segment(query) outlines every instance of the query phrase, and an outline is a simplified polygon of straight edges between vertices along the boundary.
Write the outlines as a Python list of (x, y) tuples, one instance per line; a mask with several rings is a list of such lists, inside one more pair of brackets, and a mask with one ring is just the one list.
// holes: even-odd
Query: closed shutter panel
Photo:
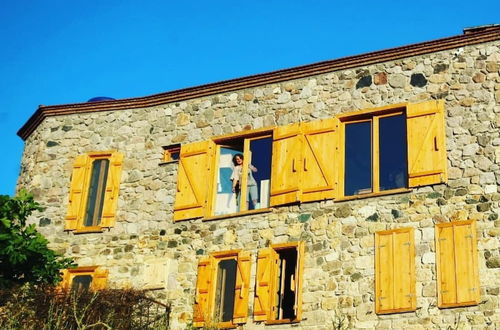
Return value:
[(304, 265), (305, 251), (305, 247), (304, 242), (299, 242), (297, 248), (297, 259), (295, 275), (295, 287), (294, 289), (295, 293), (295, 297), (294, 308), (296, 317), (294, 321), (298, 321), (302, 320), (302, 314), (303, 280)]
[(408, 104), (407, 109), (407, 123), (408, 157), (409, 187), (415, 187), (425, 185), (441, 183), (447, 181), (447, 162), (445, 144), (444, 101), (432, 101), (416, 104)]
[(214, 258), (210, 256), (201, 259), (198, 265), (197, 282), (196, 287), (194, 311), (193, 324), (196, 327), (200, 327), (204, 326), (205, 322), (210, 320), (211, 314), (211, 295), (213, 279), (213, 272), (215, 265)]
[(236, 324), (246, 323), (247, 319), (248, 311), (248, 305), (249, 291), (250, 279), (251, 257), (249, 252), (240, 252), (238, 255), (237, 266), (237, 270), (235, 290), (235, 297), (233, 317), (233, 323)]
[(275, 266), (278, 256), (275, 250), (271, 248), (264, 248), (259, 251), (257, 263), (256, 284), (255, 288), (254, 311), (254, 321), (264, 321), (269, 320), (272, 306), (272, 283), (277, 277)]
[(104, 269), (97, 268), (94, 273), (93, 277), (92, 278), (92, 289), (95, 290), (102, 290), (106, 288), (107, 284), (108, 274), (108, 270)]
[(275, 206), (299, 202), (300, 198), (300, 182), (303, 142), (303, 138), (300, 129), (300, 124), (296, 123), (291, 125), (275, 128), (273, 135), (272, 168), (271, 175), (270, 205)]
[(377, 232), (375, 238), (376, 253), (375, 257), (376, 295), (376, 313), (379, 314), (400, 312), (416, 310), (416, 302), (415, 285), (416, 281), (415, 270), (415, 260), (414, 229), (410, 228), (392, 230)]
[(85, 212), (86, 189), (91, 163), (91, 158), (87, 155), (80, 155), (76, 157), (73, 167), (69, 197), (68, 210), (65, 223), (65, 230), (75, 230), (78, 223), (81, 223)]
[(105, 191), (103, 209), (103, 213), (100, 225), (102, 227), (113, 227), (115, 224), (119, 190), (121, 177), (123, 158), (123, 154), (118, 152), (114, 152), (109, 159), (109, 167)]
[(436, 225), (436, 250), (438, 258), (437, 262), (438, 284), (438, 307), (444, 308), (449, 307), (475, 305), (480, 302), (480, 289), (478, 272), (477, 249), (477, 241), (475, 225), (475, 221), (462, 221)]
[(302, 192), (301, 201), (304, 202), (331, 199), (334, 197), (335, 181), (334, 171), (336, 170), (336, 161), (337, 135), (338, 119), (334, 118), (331, 119), (321, 120), (301, 124), (302, 131), (304, 136), (304, 157), (302, 161), (302, 167), (301, 188)]
[(177, 189), (176, 198), (174, 206), (174, 221), (176, 221), (201, 217), (205, 215), (205, 208), (212, 181), (212, 166), (213, 154), (215, 150), (213, 141), (204, 141), (181, 146), (178, 175), (177, 180)]

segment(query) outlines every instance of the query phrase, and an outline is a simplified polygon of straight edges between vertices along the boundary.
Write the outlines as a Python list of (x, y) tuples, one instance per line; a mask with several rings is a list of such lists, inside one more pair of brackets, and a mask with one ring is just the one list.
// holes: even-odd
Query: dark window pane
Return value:
[(372, 191), (372, 159), (371, 136), (371, 121), (355, 123), (345, 125), (345, 189), (344, 193), (346, 196), (370, 192)]
[(215, 313), (216, 311), (215, 319), (219, 322), (223, 322), (232, 321), (233, 317), (235, 292), (236, 280), (237, 261), (233, 258), (228, 260), (223, 260), (218, 263), (217, 282), (216, 296)]
[(247, 184), (248, 184), (247, 189), (248, 194), (247, 201), (249, 210), (269, 207), (269, 198), (271, 169), (272, 147), (272, 137), (257, 139), (250, 141), (250, 154), (251, 158)]
[(90, 275), (78, 275), (73, 278), (71, 288), (77, 290), (88, 290), (90, 287), (92, 280), (92, 276)]
[(97, 226), (101, 221), (107, 177), (108, 176), (109, 160), (107, 159), (98, 159), (93, 161), (92, 170), (88, 194), (86, 214), (84, 224), (86, 226)]
[(179, 160), (180, 155), (180, 151), (172, 151), (171, 153), (170, 151), (170, 156), (171, 160)]
[(295, 287), (290, 286), (297, 280), (296, 276), (297, 252), (298, 251), (294, 248), (279, 250), (278, 252), (279, 256), (278, 267), (279, 271), (278, 278), (278, 289), (276, 293), (276, 313), (272, 318), (279, 319), (294, 319), (296, 316), (294, 307), (296, 295), (295, 292)]
[(407, 154), (406, 131), (406, 117), (402, 114), (395, 116), (387, 117), (379, 119), (379, 146), (380, 164), (379, 168), (380, 178), (380, 190), (386, 190), (406, 187), (407, 183)]

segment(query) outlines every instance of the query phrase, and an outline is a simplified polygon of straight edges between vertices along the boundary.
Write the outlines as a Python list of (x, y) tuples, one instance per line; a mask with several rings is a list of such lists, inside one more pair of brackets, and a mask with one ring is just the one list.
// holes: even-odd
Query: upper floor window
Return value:
[(66, 230), (75, 230), (75, 232), (100, 232), (104, 227), (112, 227), (114, 224), (121, 174), (123, 155), (115, 151), (107, 152), (93, 152), (78, 156), (75, 160), (73, 167), (73, 171), (71, 181), (68, 211), (66, 219)]

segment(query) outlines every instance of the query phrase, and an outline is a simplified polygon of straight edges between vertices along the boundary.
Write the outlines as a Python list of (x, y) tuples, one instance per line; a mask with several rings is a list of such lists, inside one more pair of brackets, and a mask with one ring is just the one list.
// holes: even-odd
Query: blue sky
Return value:
[(464, 27), (500, 23), (500, 1), (335, 1), (236, 1), (149, 1), (111, 0), (103, 1), (22, 0), (2, 2), (0, 14), (0, 135), (4, 157), (0, 167), (0, 194), (14, 194), (24, 142), (15, 134), (41, 103), (47, 105), (83, 102), (95, 96), (107, 96), (118, 98), (142, 96), (223, 80), (393, 47), (461, 34)]

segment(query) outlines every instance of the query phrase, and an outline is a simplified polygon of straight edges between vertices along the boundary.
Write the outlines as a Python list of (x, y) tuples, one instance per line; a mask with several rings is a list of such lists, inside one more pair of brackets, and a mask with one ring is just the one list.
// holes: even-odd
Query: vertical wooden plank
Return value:
[(202, 327), (206, 322), (210, 321), (211, 315), (211, 296), (213, 279), (214, 271), (213, 273), (215, 263), (213, 257), (209, 256), (201, 259), (198, 265), (198, 270), (196, 287), (194, 311), (193, 321), (193, 325), (197, 327)]
[(444, 307), (455, 304), (457, 300), (456, 291), (456, 284), (455, 271), (456, 271), (454, 247), (453, 227), (447, 223), (446, 226), (440, 225), (436, 225), (436, 254), (437, 258), (438, 298), (438, 307)]
[(376, 192), (380, 191), (380, 178), (379, 171), (380, 165), (379, 161), (380, 157), (379, 140), (379, 118), (375, 116), (372, 119), (372, 132), (371, 136), (372, 144), (372, 192)]
[(455, 252), (456, 272), (457, 304), (471, 304), (475, 303), (477, 294), (479, 291), (479, 287), (476, 280), (475, 271), (478, 267), (475, 263), (474, 256), (476, 253), (475, 241), (473, 233), (472, 224), (469, 220), (461, 223), (459, 222), (454, 223), (453, 227), (454, 233), (454, 246)]
[(117, 208), (121, 177), (123, 160), (123, 154), (118, 152), (114, 152), (109, 159), (109, 164), (108, 173), (105, 191), (103, 209), (102, 218), (100, 223), (101, 227), (112, 227), (115, 225), (116, 217), (116, 212)]
[(271, 314), (273, 294), (272, 289), (272, 283), (277, 277), (274, 265), (277, 258), (277, 253), (271, 248), (266, 248), (259, 250), (257, 262), (256, 283), (254, 305), (254, 321), (265, 321), (269, 319)]
[(394, 259), (393, 263), (394, 267), (393, 273), (394, 277), (393, 283), (394, 287), (394, 304), (393, 309), (411, 311), (415, 294), (414, 289), (414, 285), (415, 279), (412, 275), (414, 274), (412, 262), (414, 253), (413, 237), (414, 233), (412, 228), (407, 230), (401, 231), (393, 233), (393, 251)]
[(90, 172), (91, 160), (87, 154), (77, 156), (74, 162), (69, 193), (68, 208), (65, 223), (65, 230), (75, 230), (78, 226), (82, 224), (85, 212), (86, 196), (86, 191), (88, 184)]
[(380, 232), (376, 233), (376, 271), (375, 275), (376, 279), (376, 312), (379, 313), (392, 309), (394, 305), (393, 300), (393, 292), (394, 288), (393, 283), (393, 273), (394, 269), (393, 260), (393, 245), (392, 232)]
[(250, 283), (251, 255), (248, 251), (243, 251), (238, 254), (237, 266), (237, 270), (235, 290), (235, 297), (233, 317), (233, 324), (239, 324), (246, 323), (248, 314), (249, 287)]
[(295, 276), (295, 298), (294, 307), (296, 316), (295, 321), (302, 321), (302, 312), (303, 290), (304, 267), (305, 261), (305, 244), (303, 241), (299, 241), (297, 247), (297, 260)]

